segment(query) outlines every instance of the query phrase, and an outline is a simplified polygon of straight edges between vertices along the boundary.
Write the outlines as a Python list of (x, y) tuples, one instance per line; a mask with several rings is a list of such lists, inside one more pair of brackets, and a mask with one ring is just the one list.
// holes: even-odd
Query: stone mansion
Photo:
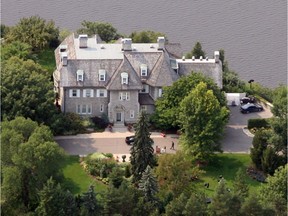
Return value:
[(56, 69), (53, 74), (54, 80), (54, 88), (59, 96), (59, 104), (63, 113), (72, 112), (86, 117), (107, 115), (110, 122), (121, 124), (125, 122), (130, 123), (136, 122), (140, 110), (144, 110), (148, 113), (153, 113), (155, 108), (155, 100), (161, 96), (163, 87), (170, 86), (178, 79), (193, 72), (200, 72), (207, 76), (211, 77), (220, 88), (222, 88), (222, 65), (219, 59), (219, 51), (214, 51), (214, 58), (186, 59), (182, 56), (180, 44), (165, 43), (165, 37), (159, 37), (156, 43), (133, 43), (130, 38), (121, 39), (111, 44), (103, 43), (97, 34), (89, 39), (87, 35), (80, 35), (76, 37), (73, 33), (65, 39), (55, 51)]

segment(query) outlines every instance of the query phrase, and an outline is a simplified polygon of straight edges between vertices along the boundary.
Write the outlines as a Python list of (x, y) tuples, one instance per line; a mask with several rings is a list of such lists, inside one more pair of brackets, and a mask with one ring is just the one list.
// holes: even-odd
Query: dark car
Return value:
[(240, 111), (243, 113), (258, 112), (262, 111), (264, 110), (262, 106), (258, 104), (252, 103), (248, 103), (244, 105), (243, 104), (240, 108)]
[(256, 99), (252, 96), (248, 96), (250, 97), (244, 97), (240, 99), (240, 102), (241, 104), (254, 103), (256, 102)]
[(129, 136), (125, 138), (125, 140), (126, 144), (131, 145), (133, 145), (135, 138), (135, 136)]

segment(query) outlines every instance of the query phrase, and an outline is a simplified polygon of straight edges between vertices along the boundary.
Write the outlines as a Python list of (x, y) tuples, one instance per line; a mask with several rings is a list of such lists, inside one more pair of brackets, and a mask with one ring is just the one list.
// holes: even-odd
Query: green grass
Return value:
[(54, 49), (48, 49), (48, 48), (38, 53), (37, 54), (37, 58), (36, 62), (45, 68), (48, 72), (52, 74), (54, 71), (56, 67), (54, 52)]
[(63, 185), (63, 187), (65, 187), (69, 189), (73, 194), (80, 194), (87, 191), (89, 186), (92, 184), (93, 185), (96, 192), (98, 192), (106, 190), (107, 186), (100, 182), (94, 179), (86, 173), (80, 164), (78, 156), (66, 156), (65, 160), (63, 160), (62, 164), (63, 174), (65, 178)]
[[(218, 154), (215, 156), (215, 160), (205, 167), (203, 169), (206, 173), (202, 175), (197, 183), (197, 187), (203, 188), (206, 194), (210, 196), (213, 195), (218, 184), (218, 180), (220, 175), (222, 175), (226, 181), (227, 187), (232, 189), (233, 182), (235, 178), (237, 172), (239, 168), (243, 169), (245, 171), (248, 166), (252, 164), (249, 154), (234, 154), (226, 153), (224, 154)], [(246, 181), (249, 186), (249, 192), (252, 193), (257, 190), (257, 188), (262, 184), (252, 179), (246, 174)], [(204, 188), (204, 182), (208, 182), (210, 186), (209, 189)]]

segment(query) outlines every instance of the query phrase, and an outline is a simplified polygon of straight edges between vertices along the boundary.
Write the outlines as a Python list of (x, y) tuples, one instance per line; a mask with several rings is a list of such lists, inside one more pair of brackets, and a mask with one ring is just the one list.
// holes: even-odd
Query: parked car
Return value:
[(240, 108), (240, 111), (243, 113), (258, 112), (262, 111), (264, 110), (262, 106), (260, 104), (252, 103), (248, 103), (244, 105), (243, 104)]
[(129, 136), (125, 138), (125, 140), (126, 144), (131, 145), (133, 145), (135, 138), (135, 136)]
[(247, 97), (244, 97), (240, 99), (240, 104), (255, 103), (256, 101), (255, 97), (251, 96)]

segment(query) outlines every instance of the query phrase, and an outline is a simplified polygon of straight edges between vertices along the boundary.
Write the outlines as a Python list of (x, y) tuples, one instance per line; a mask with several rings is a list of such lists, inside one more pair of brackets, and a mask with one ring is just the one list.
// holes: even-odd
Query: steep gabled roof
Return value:
[[(113, 75), (110, 81), (107, 86), (107, 89), (110, 90), (140, 90), (142, 89), (142, 85), (140, 77), (137, 74), (124, 54), (124, 58), (121, 64), (117, 70)], [(127, 73), (129, 78), (127, 79), (129, 80), (128, 84), (122, 84), (121, 81), (121, 73), (122, 73), (125, 72)]]
[(152, 86), (171, 86), (179, 77), (179, 75), (171, 68), (170, 64), (170, 60), (169, 55), (165, 52), (163, 52), (161, 56), (159, 58), (149, 77), (146, 83)]

